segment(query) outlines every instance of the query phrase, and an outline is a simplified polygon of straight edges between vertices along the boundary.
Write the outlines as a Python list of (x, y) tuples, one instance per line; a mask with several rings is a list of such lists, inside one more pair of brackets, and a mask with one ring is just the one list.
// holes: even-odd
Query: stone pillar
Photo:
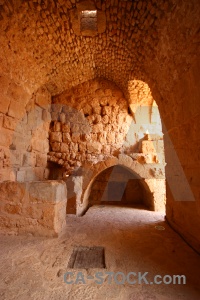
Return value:
[(81, 199), (83, 191), (82, 185), (83, 183), (83, 176), (81, 175), (71, 175), (67, 180), (66, 185), (67, 183), (67, 192), (68, 196), (67, 207), (67, 214), (75, 214), (79, 216), (82, 214), (82, 206)]

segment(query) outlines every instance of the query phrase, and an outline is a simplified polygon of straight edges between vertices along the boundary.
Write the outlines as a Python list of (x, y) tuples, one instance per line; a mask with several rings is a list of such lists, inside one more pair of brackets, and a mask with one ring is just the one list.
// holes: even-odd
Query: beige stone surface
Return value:
[[(145, 122), (142, 126), (135, 124), (134, 118), (128, 110), (128, 105), (122, 91), (115, 85), (112, 82), (101, 79), (96, 79), (77, 86), (57, 96), (53, 97), (53, 103), (51, 107), (52, 113), (56, 113), (50, 127), (50, 151), (48, 156), (48, 160), (64, 166), (69, 173), (78, 165), (82, 167), (86, 159), (93, 164), (103, 160), (108, 160), (111, 156), (119, 157), (119, 162), (125, 163), (129, 167), (132, 163), (133, 152), (141, 152), (145, 154), (138, 162), (144, 165), (150, 163), (152, 164), (151, 168), (147, 166), (143, 171), (142, 177), (152, 177), (164, 176), (164, 154), (162, 136), (158, 134), (161, 132), (161, 125), (157, 124), (157, 127), (153, 128), (150, 117), (153, 100), (149, 87), (143, 84), (137, 84), (133, 86), (137, 91), (136, 97), (138, 102), (145, 101), (147, 116)], [(153, 164), (163, 164), (162, 171), (151, 171)], [(151, 133), (146, 141), (146, 136), (145, 125)], [(158, 127), (159, 131), (155, 138), (155, 133)], [(158, 155), (163, 156), (163, 159), (158, 159)], [(120, 154), (126, 152), (126, 157)], [(131, 101), (135, 101), (134, 97)], [(149, 159), (145, 156), (149, 155)], [(154, 169), (157, 170), (155, 165)]]
[[(42, 181), (25, 183), (6, 181), (0, 184), (0, 199), (1, 203), (0, 210), (0, 230), (8, 234), (12, 232), (16, 234), (32, 234), (35, 236), (51, 236), (49, 237), (57, 236), (62, 232), (66, 225), (66, 213), (67, 193), (65, 183), (62, 181)], [(25, 174), (17, 172), (18, 181), (23, 181)]]
[[(35, 92), (32, 96), (20, 85), (15, 83), (6, 76), (1, 76), (2, 85), (1, 87), (2, 91), (0, 103), (1, 118), (0, 135), (0, 143), (2, 155), (0, 159), (2, 166), (0, 181), (9, 180), (13, 180), (26, 181), (31, 180), (44, 179), (43, 173), (47, 163), (47, 153), (49, 150), (49, 146), (48, 135), (50, 119), (49, 120), (50, 109), (49, 105), (51, 98), (49, 93), (46, 88), (41, 89)], [(44, 169), (39, 171), (38, 167), (42, 167)], [(44, 119), (44, 112), (46, 112), (46, 116)], [(33, 167), (31, 171), (27, 168)], [(1, 110), (1, 102), (3, 106)]]
[[(192, 299), (198, 300), (200, 295), (199, 282), (199, 270), (200, 266), (199, 255), (186, 244), (169, 226), (164, 219), (164, 214), (152, 212), (137, 208), (122, 208), (111, 206), (97, 206), (91, 208), (84, 217), (80, 218), (69, 216), (67, 220), (67, 228), (63, 235), (58, 239), (31, 237), (7, 236), (1, 235), (0, 244), (0, 250), (1, 278), (0, 282), (1, 298), (7, 300), (19, 298), (24, 300), (29, 299), (48, 299), (57, 300), (74, 299), (78, 300), (87, 299), (115, 299), (119, 300), (140, 299), (151, 299), (160, 300), (175, 299), (188, 300)], [(186, 284), (177, 285), (167, 284), (152, 285), (138, 284), (124, 284), (118, 285), (113, 282), (109, 284), (106, 274), (102, 285), (95, 284), (95, 280), (87, 279), (87, 276), (94, 276), (96, 272), (122, 272), (126, 275), (130, 272), (140, 273), (148, 272), (147, 280), (152, 281), (155, 275), (186, 275)], [(101, 246), (105, 248), (105, 255), (106, 269), (68, 269), (67, 265), (74, 246)], [(85, 279), (85, 284), (64, 284), (64, 273), (73, 271), (76, 277), (70, 279), (75, 280), (78, 272), (82, 272)], [(154, 226), (164, 226), (165, 230), (159, 231)]]
[[(16, 131), (24, 130), (10, 139), (10, 129), (1, 128), (0, 137), (0, 145), (8, 149), (32, 152), (48, 152), (48, 138), (41, 146), (39, 133), (37, 139), (40, 147), (33, 149), (30, 139), (34, 125), (40, 123), (46, 101), (41, 94), (42, 90), (49, 95), (58, 96), (67, 90), (78, 87), (76, 95), (67, 95), (66, 103), (79, 102), (80, 85), (96, 78), (103, 78), (112, 82), (119, 87), (130, 104), (129, 110), (133, 115), (135, 121), (145, 121), (146, 110), (141, 109), (136, 112), (137, 108), (136, 101), (141, 107), (156, 101), (161, 115), (163, 126), (168, 179), (179, 183), (179, 200), (176, 199), (177, 185), (174, 193), (172, 184), (167, 191), (167, 216), (178, 230), (198, 249), (200, 241), (199, 232), (199, 134), (199, 120), (200, 70), (199, 49), (200, 3), (196, 0), (182, 0), (115, 1), (111, 0), (88, 2), (104, 17), (102, 22), (106, 28), (94, 36), (87, 36), (77, 35), (73, 29), (71, 15), (81, 4), (79, 0), (11, 1), (5, 1), (1, 0), (0, 9), (0, 112), (18, 120), (23, 116), (22, 126)], [(17, 172), (23, 171), (21, 167), (14, 167), (8, 164), (10, 158), (6, 156), (3, 160), (6, 166), (0, 169), (2, 181), (11, 177), (15, 178)], [(121, 102), (120, 92), (114, 95), (107, 86), (104, 94), (110, 97), (110, 103), (119, 105), (120, 112), (124, 112), (124, 106)], [(173, 155), (168, 146), (167, 134), (169, 134), (173, 147), (178, 158), (178, 164), (174, 162)], [(65, 161), (69, 169), (74, 169), (75, 153)], [(34, 105), (38, 106), (41, 110), (36, 113), (35, 117), (29, 114)], [(82, 156), (82, 160), (96, 160), (90, 153)], [(93, 92), (97, 90), (96, 96), (101, 98), (102, 90), (94, 85)], [(95, 110), (85, 107), (85, 111), (100, 112), (99, 105), (95, 106)], [(112, 146), (113, 138), (110, 147), (105, 146), (101, 149), (107, 149), (107, 153), (115, 151)], [(52, 111), (52, 118), (56, 121), (60, 111)], [(196, 200), (189, 204), (186, 195), (190, 194)], [(110, 126), (108, 117), (103, 115), (103, 124)], [(149, 119), (155, 124), (154, 108)], [(123, 123), (123, 116), (116, 110), (115, 113)], [(125, 134), (127, 127), (125, 123), (120, 132)], [(180, 167), (174, 174), (174, 167), (180, 163)], [(147, 127), (140, 124), (143, 128), (142, 133), (147, 132)], [(89, 125), (93, 124), (93, 118), (88, 118)], [(31, 179), (35, 176), (27, 169), (26, 173), (30, 174)], [(61, 124), (62, 118), (56, 126), (56, 131)], [(117, 130), (109, 127), (108, 132)], [(94, 133), (92, 137), (96, 141), (97, 137)], [(135, 140), (143, 138), (136, 135)], [(84, 134), (89, 128), (83, 128)], [(180, 182), (187, 182), (181, 187)], [(28, 124), (25, 123), (28, 114)], [(72, 146), (73, 151), (78, 147)], [(130, 152), (137, 152), (131, 148)], [(104, 114), (106, 109), (101, 108)], [(95, 103), (94, 96), (91, 101)], [(76, 125), (73, 130), (77, 132)], [(152, 174), (157, 174), (155, 169)]]

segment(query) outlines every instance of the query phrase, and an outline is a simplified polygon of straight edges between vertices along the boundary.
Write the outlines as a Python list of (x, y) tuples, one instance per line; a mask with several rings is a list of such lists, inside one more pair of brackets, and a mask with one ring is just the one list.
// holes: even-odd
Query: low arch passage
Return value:
[(148, 192), (148, 188), (140, 177), (136, 174), (124, 167), (119, 165), (118, 165), (107, 168), (99, 174), (97, 176), (93, 182), (90, 192), (88, 200), (88, 206), (97, 205), (101, 204), (106, 205), (111, 204), (124, 206), (129, 205), (145, 205), (148, 209), (154, 210), (154, 204), (153, 206), (154, 199), (152, 193)]

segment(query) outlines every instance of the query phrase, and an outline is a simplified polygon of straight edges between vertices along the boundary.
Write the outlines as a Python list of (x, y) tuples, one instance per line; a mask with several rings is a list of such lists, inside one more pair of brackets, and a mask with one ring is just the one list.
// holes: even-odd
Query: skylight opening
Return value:
[(93, 31), (97, 31), (97, 10), (83, 10), (85, 11), (81, 11), (80, 26), (81, 31), (88, 31), (86, 30)]

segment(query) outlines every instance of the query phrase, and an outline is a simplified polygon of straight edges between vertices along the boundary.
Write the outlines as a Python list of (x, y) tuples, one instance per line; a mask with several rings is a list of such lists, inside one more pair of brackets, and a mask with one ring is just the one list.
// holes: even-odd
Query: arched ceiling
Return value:
[[(0, 73), (9, 75), (17, 83), (24, 85), (28, 90), (32, 91), (45, 84), (52, 95), (58, 94), (71, 87), (96, 77), (103, 77), (114, 82), (126, 92), (129, 80), (136, 78), (142, 80), (152, 72), (152, 79), (156, 81), (156, 76), (159, 77), (161, 69), (165, 77), (164, 67), (175, 58), (170, 56), (173, 47), (175, 52), (182, 48), (182, 58), (176, 58), (179, 66), (188, 52), (183, 56), (185, 39), (189, 40), (196, 35), (198, 20), (198, 11), (195, 7), (196, 0), (191, 2), (175, 0), (136, 0), (132, 1), (108, 0), (102, 0), (88, 1), (89, 5), (93, 4), (98, 11), (105, 14), (105, 31), (93, 36), (86, 36), (75, 33), (73, 20), (70, 16), (72, 11), (77, 8), (81, 1), (75, 0), (0, 0)], [(187, 19), (187, 8), (190, 13), (197, 11), (192, 20), (193, 24), (184, 25), (183, 16)], [(181, 43), (176, 43), (176, 38), (170, 40), (170, 33), (174, 32), (175, 37), (179, 35)], [(173, 74), (174, 78), (179, 75), (178, 71)], [(176, 15), (180, 15), (178, 21)], [(193, 47), (193, 53), (197, 49)], [(186, 61), (186, 67), (190, 63)]]

